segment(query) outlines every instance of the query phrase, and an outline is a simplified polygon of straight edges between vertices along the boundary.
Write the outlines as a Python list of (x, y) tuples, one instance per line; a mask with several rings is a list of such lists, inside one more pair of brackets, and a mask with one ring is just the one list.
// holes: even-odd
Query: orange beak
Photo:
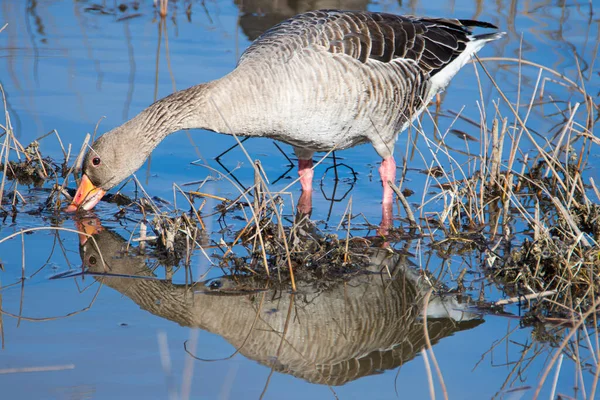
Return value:
[(65, 210), (67, 212), (74, 212), (81, 208), (84, 210), (91, 210), (100, 200), (106, 192), (104, 190), (93, 185), (88, 177), (84, 174), (72, 202)]
[(83, 245), (86, 243), (89, 237), (98, 234), (104, 230), (98, 218), (85, 218), (75, 222), (77, 230), (81, 232), (79, 235), (80, 244)]

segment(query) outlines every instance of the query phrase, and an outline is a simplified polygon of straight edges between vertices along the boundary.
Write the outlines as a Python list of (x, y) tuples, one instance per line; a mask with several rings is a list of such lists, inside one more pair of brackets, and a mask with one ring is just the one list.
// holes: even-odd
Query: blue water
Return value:
[[(14, 132), (24, 145), (56, 128), (64, 144), (72, 144), (72, 153), (77, 153), (86, 133), (107, 131), (137, 114), (156, 99), (181, 89), (220, 77), (234, 68), (238, 58), (257, 33), (284, 18), (312, 8), (349, 8), (396, 13), (479, 19), (492, 22), (509, 34), (481, 51), (480, 57), (520, 57), (547, 66), (579, 83), (574, 54), (579, 58), (585, 85), (593, 96), (600, 90), (598, 50), (600, 3), (458, 1), (388, 2), (368, 3), (360, 0), (327, 2), (290, 2), (277, 6), (265, 1), (240, 6), (239, 2), (192, 2), (191, 23), (184, 14), (188, 2), (173, 3), (167, 20), (168, 60), (164, 33), (159, 40), (159, 24), (150, 1), (142, 2), (138, 11), (105, 15), (87, 10), (94, 3), (3, 0), (0, 6), (0, 25), (9, 24), (0, 34), (0, 78)], [(128, 295), (97, 283), (92, 277), (50, 280), (51, 275), (81, 267), (77, 234), (44, 230), (24, 236), (24, 259), (20, 236), (0, 244), (0, 270), (3, 348), (0, 352), (1, 398), (169, 398), (170, 390), (182, 396), (190, 384), (189, 398), (260, 398), (312, 398), (430, 398), (426, 370), (420, 349), (403, 365), (336, 386), (310, 383), (289, 373), (276, 372), (268, 379), (272, 368), (239, 354), (228, 360), (209, 362), (192, 360), (182, 348), (186, 339), (196, 343), (196, 354), (207, 359), (225, 358), (237, 350), (222, 335), (184, 326), (141, 309)], [(531, 398), (534, 390), (498, 395), (503, 389), (536, 386), (553, 350), (533, 342), (531, 329), (518, 329), (518, 319), (487, 315), (482, 324), (442, 338), (433, 348), (451, 399)], [(144, 166), (136, 175), (150, 195), (173, 201), (172, 184), (199, 181), (212, 173), (190, 162), (197, 160), (223, 171), (213, 158), (235, 143), (234, 138), (200, 131), (170, 135), (153, 153), (150, 167)], [(362, 213), (372, 224), (380, 221), (378, 168), (379, 159), (370, 146), (360, 146), (337, 155), (356, 170), (358, 179), (348, 196), (333, 204), (327, 227), (337, 226), (352, 195), (354, 214)], [(479, 121), (480, 92), (471, 64), (456, 77), (443, 97), (442, 107)], [(259, 158), (271, 182), (287, 170), (287, 160), (268, 139), (254, 139), (244, 143), (252, 158)], [(426, 176), (416, 171), (428, 167), (432, 157), (421, 138), (418, 153), (408, 160), (411, 169), (404, 186), (416, 192), (408, 201), (420, 205)], [(516, 100), (518, 76), (514, 65), (488, 61), (487, 68), (509, 98)], [(19, 214), (15, 223), (0, 221), (0, 240), (22, 229), (51, 225), (50, 217)], [(247, 187), (253, 183), (253, 168), (238, 148), (221, 160), (230, 169), (240, 166), (234, 176)], [(125, 226), (113, 217), (117, 206), (103, 202), (96, 208), (103, 224), (127, 239), (136, 226)], [(557, 392), (573, 396), (578, 380), (574, 363), (563, 360)], [(490, 118), (500, 97), (480, 69), (485, 111)], [(521, 103), (528, 102), (539, 70), (523, 67)], [(203, 191), (228, 198), (236, 197), (238, 191), (224, 180), (204, 185)], [(551, 130), (557, 120), (535, 110), (528, 123), (542, 134)], [(313, 206), (313, 220), (327, 221), (330, 205), (317, 188)], [(511, 371), (526, 346), (537, 346), (539, 353), (520, 374)], [(62, 161), (62, 149), (53, 135), (41, 140), (42, 153)], [(417, 254), (412, 261), (434, 272), (443, 264), (440, 257)], [(545, 89), (559, 98), (580, 101), (577, 94), (549, 81)], [(208, 269), (206, 258), (195, 252), (191, 263), (195, 278)], [(6, 369), (63, 365), (58, 371), (7, 373)], [(161, 365), (160, 335), (166, 335), (171, 371)], [(452, 127), (479, 138), (479, 129), (459, 120)], [(407, 153), (408, 135), (401, 135), (395, 152), (400, 160)], [(271, 188), (278, 191), (297, 177), (293, 169)], [(457, 274), (466, 264), (455, 257), (445, 273)], [(465, 141), (449, 134), (448, 147), (463, 150)], [(331, 171), (323, 179), (323, 189), (330, 194), (334, 183)], [(485, 294), (492, 301), (502, 297), (500, 290), (487, 288)], [(71, 216), (64, 216), (59, 226), (76, 229)], [(45, 191), (28, 193), (31, 202), (44, 200)], [(330, 158), (314, 174), (318, 180), (332, 163)], [(450, 127), (452, 118), (439, 119), (441, 133)], [(443, 398), (441, 385), (434, 371), (436, 398)], [(588, 391), (594, 376), (586, 371), (583, 376)], [(173, 281), (182, 285), (186, 278), (179, 270)], [(347, 180), (341, 183), (337, 194), (351, 189)], [(542, 392), (548, 398), (552, 372)], [(296, 184), (290, 190), (296, 200), (301, 190)], [(424, 129), (432, 130), (431, 118), (424, 118)], [(119, 20), (120, 15), (142, 13), (131, 19)], [(209, 229), (219, 230), (216, 220), (209, 220)], [(479, 143), (472, 142), (472, 152), (479, 153)], [(291, 147), (282, 145), (283, 150), (292, 158)], [(206, 209), (214, 208), (216, 201), (208, 201)], [(131, 183), (123, 192), (133, 195)], [(598, 170), (588, 173), (598, 181)], [(220, 271), (212, 270), (209, 277), (219, 276)], [(288, 203), (283, 213), (292, 215)]]

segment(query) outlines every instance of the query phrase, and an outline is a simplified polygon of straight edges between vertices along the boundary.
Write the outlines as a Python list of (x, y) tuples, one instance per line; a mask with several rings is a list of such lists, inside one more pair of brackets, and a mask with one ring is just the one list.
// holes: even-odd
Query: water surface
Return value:
[[(133, 251), (113, 260), (115, 271), (148, 279), (117, 277), (102, 280), (95, 276), (49, 279), (61, 273), (77, 273), (82, 265), (92, 270), (89, 253), (97, 250), (87, 242), (84, 249), (76, 232), (41, 230), (0, 243), (1, 323), (0, 381), (5, 398), (311, 398), (429, 398), (429, 384), (422, 349), (426, 346), (422, 327), (426, 324), (450, 399), (530, 398), (553, 351), (548, 342), (537, 342), (532, 328), (519, 328), (519, 308), (508, 308), (512, 315), (462, 313), (459, 299), (449, 296), (432, 300), (451, 304), (451, 316), (432, 313), (426, 323), (420, 313), (427, 290), (422, 288), (423, 269), (449, 285), (463, 268), (468, 267), (469, 294), (476, 299), (482, 286), (481, 259), (472, 254), (447, 258), (411, 242), (406, 250), (384, 261), (371, 254), (374, 269), (383, 263), (395, 273), (387, 280), (362, 275), (324, 288), (313, 282), (301, 282), (298, 296), (259, 280), (244, 282), (247, 291), (230, 297), (211, 294), (232, 284), (199, 250), (191, 255), (192, 280), (182, 267), (171, 275), (158, 260)], [(56, 128), (64, 144), (76, 154), (86, 133), (105, 132), (137, 114), (154, 100), (184, 88), (223, 76), (234, 68), (241, 52), (262, 32), (277, 22), (306, 10), (324, 8), (360, 9), (397, 13), (477, 19), (492, 22), (508, 33), (505, 38), (482, 49), (480, 57), (523, 57), (584, 84), (592, 95), (600, 90), (598, 55), (600, 34), (597, 2), (519, 1), (400, 2), (330, 1), (304, 2), (173, 2), (163, 26), (150, 3), (107, 3), (4, 0), (0, 6), (0, 25), (8, 24), (0, 34), (0, 77), (12, 126), (20, 142), (25, 145)], [(235, 143), (236, 139), (200, 130), (170, 135), (154, 152), (150, 162), (135, 174), (150, 195), (173, 202), (173, 185), (219, 176), (200, 165), (207, 164), (221, 173), (231, 169), (239, 183), (249, 188), (255, 171), (238, 147), (216, 161), (216, 157)], [(378, 155), (366, 144), (337, 154), (338, 160), (353, 168), (339, 167), (340, 181), (336, 187), (329, 157), (318, 169), (312, 219), (326, 232), (347, 233), (336, 229), (352, 197), (352, 213), (375, 224), (380, 219)], [(502, 113), (508, 108), (480, 69), (481, 89), (472, 66), (467, 65), (442, 96), (443, 115), (423, 118), (423, 130), (433, 132), (434, 120), (443, 134), (450, 126), (478, 138), (480, 129), (459, 118), (452, 126), (452, 111), (478, 121), (481, 108), (492, 118), (497, 103)], [(420, 170), (430, 168), (434, 156), (422, 139), (413, 152), (409, 134), (402, 134), (395, 149), (398, 159), (406, 158), (410, 166), (404, 185), (416, 193), (408, 200), (418, 207), (429, 189)], [(138, 233), (139, 214), (128, 221), (116, 217), (117, 205), (101, 202), (95, 212), (105, 229), (96, 237), (99, 248), (113, 254)], [(269, 139), (251, 139), (244, 144), (252, 158), (260, 160), (274, 192), (288, 185), (296, 176), (287, 159)], [(539, 76), (536, 68), (524, 67), (520, 73), (513, 63), (488, 61), (486, 67), (507, 96), (527, 104)], [(71, 215), (44, 212), (40, 215), (21, 213), (13, 220), (7, 216), (0, 224), (0, 239), (27, 228), (49, 226), (78, 229)], [(557, 391), (576, 397), (582, 381), (589, 391), (595, 369), (589, 368), (580, 380), (575, 365), (564, 358)], [(528, 120), (529, 126), (541, 135), (556, 130), (555, 111), (535, 109)], [(214, 179), (203, 186), (202, 191), (227, 198), (237, 197), (237, 191), (229, 181)], [(205, 220), (212, 244), (236, 231), (215, 217)], [(548, 79), (544, 89), (562, 101), (578, 101), (578, 94)], [(43, 154), (61, 161), (64, 157), (58, 141), (51, 135), (40, 142)], [(24, 212), (45, 199), (47, 190), (20, 187), (29, 204), (20, 206)], [(491, 302), (504, 297), (501, 288), (486, 285), (482, 295)], [(465, 150), (465, 140), (449, 134), (445, 140), (450, 149)], [(55, 367), (56, 371), (22, 372), (21, 368)], [(293, 220), (290, 200), (282, 209), (288, 221)], [(443, 398), (439, 378), (434, 377), (437, 398)], [(296, 201), (301, 189), (296, 183), (289, 191)], [(438, 211), (442, 205), (433, 202), (423, 213)], [(133, 197), (136, 188), (131, 182), (123, 191)], [(212, 210), (219, 202), (208, 199), (205, 210)], [(290, 146), (280, 145), (288, 157), (293, 158)], [(591, 169), (586, 176), (599, 179), (597, 170)], [(547, 398), (551, 386), (548, 382), (541, 393)], [(290, 309), (296, 315), (286, 329)], [(473, 152), (478, 153), (480, 144), (471, 142)], [(353, 235), (371, 233), (364, 227)], [(524, 141), (523, 154), (530, 150)]]

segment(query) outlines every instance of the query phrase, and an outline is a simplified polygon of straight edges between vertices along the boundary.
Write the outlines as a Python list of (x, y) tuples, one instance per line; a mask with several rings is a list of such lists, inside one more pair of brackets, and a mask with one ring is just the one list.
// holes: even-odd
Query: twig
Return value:
[(423, 320), (424, 337), (426, 343), (427, 349), (431, 357), (432, 362), (436, 371), (442, 391), (444, 399), (448, 400), (448, 395), (444, 380), (440, 369), (433, 351), (431, 341), (429, 335), (427, 324), (427, 311), (429, 304), (430, 297), (434, 289), (430, 289), (427, 293), (424, 299)]
[(345, 265), (348, 261), (348, 254), (350, 235), (350, 230), (352, 215), (352, 195), (349, 200), (348, 209), (348, 217), (346, 237), (345, 245), (344, 258), (344, 263)]
[(388, 184), (396, 194), (400, 200), (406, 212), (409, 221), (411, 225), (421, 231), (420, 227), (417, 223), (413, 213), (409, 204), (406, 198), (397, 186), (392, 182), (388, 180)]
[(499, 300), (494, 303), (495, 306), (501, 306), (509, 304), (517, 303), (523, 300), (530, 300), (535, 299), (542, 298), (556, 294), (558, 292), (555, 290), (550, 290), (541, 292), (537, 293), (534, 293), (526, 295), (513, 297), (506, 299)]
[(34, 367), (12, 368), (0, 369), (0, 374), (26, 373), (38, 372), (61, 371), (66, 370), (70, 370), (75, 368), (75, 364), (68, 364), (66, 365), (44, 366)]

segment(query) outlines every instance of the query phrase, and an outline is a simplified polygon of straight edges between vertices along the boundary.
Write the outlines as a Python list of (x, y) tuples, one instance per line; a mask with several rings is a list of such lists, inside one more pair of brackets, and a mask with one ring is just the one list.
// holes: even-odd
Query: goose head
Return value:
[(82, 167), (82, 179), (71, 204), (66, 208), (66, 212), (73, 212), (79, 209), (90, 210), (99, 202), (106, 192), (114, 187), (131, 175), (141, 167), (154, 149), (167, 135), (178, 130), (192, 128), (210, 128), (204, 123), (206, 119), (203, 110), (205, 109), (204, 90), (205, 85), (199, 85), (194, 87), (174, 93), (154, 103), (131, 120), (99, 137), (91, 146), (84, 159)]
[(105, 193), (117, 185), (141, 167), (151, 152), (146, 150), (149, 146), (147, 136), (133, 127), (126, 124), (107, 133), (94, 142), (85, 156), (82, 165), (82, 178), (71, 204), (66, 208), (66, 212), (73, 212), (79, 209), (90, 210), (101, 200)]

